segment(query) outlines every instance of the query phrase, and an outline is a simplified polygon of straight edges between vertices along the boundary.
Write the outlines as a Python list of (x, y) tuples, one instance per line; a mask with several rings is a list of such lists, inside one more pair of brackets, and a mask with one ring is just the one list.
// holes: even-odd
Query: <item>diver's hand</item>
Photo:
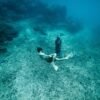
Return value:
[(73, 57), (74, 55), (72, 52), (66, 56), (65, 59), (68, 59)]

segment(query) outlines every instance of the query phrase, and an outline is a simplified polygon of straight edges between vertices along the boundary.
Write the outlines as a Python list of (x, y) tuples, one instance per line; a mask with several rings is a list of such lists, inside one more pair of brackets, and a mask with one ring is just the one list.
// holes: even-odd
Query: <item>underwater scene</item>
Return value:
[(0, 0), (0, 100), (100, 100), (100, 0)]

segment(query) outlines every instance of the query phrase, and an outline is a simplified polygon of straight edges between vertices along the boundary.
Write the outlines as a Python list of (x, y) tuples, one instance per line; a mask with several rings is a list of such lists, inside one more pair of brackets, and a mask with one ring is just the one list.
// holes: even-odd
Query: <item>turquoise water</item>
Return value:
[[(80, 14), (80, 11), (75, 13), (72, 8), (70, 4), (74, 4), (74, 0), (70, 1), (63, 0), (58, 2), (56, 1), (52, 1), (52, 5), (64, 5), (69, 3), (68, 9), (68, 16), (73, 16), (69, 22), (70, 17), (66, 22), (66, 17), (62, 17), (62, 15), (66, 15), (64, 11), (62, 14), (62, 9), (62, 6), (60, 10), (56, 9), (57, 16), (52, 14), (55, 12), (53, 8), (51, 9), (51, 5), (48, 7), (51, 12), (49, 16), (47, 12), (49, 12), (47, 8), (42, 5), (42, 9), (40, 5), (39, 8), (35, 5), (37, 9), (34, 10), (37, 11), (32, 14), (30, 9), (25, 10), (26, 6), (29, 8), (31, 4), (35, 4), (35, 0), (32, 2), (31, 0), (27, 1), (28, 0), (22, 0), (22, 2), (17, 2), (18, 5), (22, 4), (21, 13), (17, 8), (17, 12), (14, 5), (13, 11), (10, 9), (11, 5), (9, 7), (6, 5), (9, 9), (5, 14), (10, 11), (11, 15), (3, 17), (3, 13), (0, 17), (0, 24), (5, 26), (4, 23), (10, 24), (15, 29), (17, 29), (17, 34), (11, 41), (8, 33), (10, 32), (9, 27), (7, 32), (3, 34), (6, 30), (0, 32), (0, 46), (0, 100), (99, 100), (100, 98), (100, 94), (99, 96), (100, 90), (100, 32), (98, 23), (96, 23), (97, 17), (92, 19), (86, 20), (89, 16), (83, 13), (83, 15)], [(59, 33), (62, 40), (62, 56), (67, 55), (71, 52), (75, 55), (73, 57), (63, 61), (56, 61), (55, 63), (59, 67), (58, 71), (55, 71), (51, 64), (47, 63), (45, 60), (41, 59), (36, 51), (36, 46), (41, 46), (47, 54), (55, 53), (55, 40)], [(1, 47), (8, 50), (5, 52), (1, 52)], [(98, 4), (98, 6), (100, 2), (97, 4), (95, 0), (95, 4), (94, 1), (91, 6)], [(80, 22), (79, 17), (85, 20)], [(84, 4), (90, 4), (88, 0), (88, 3), (84, 1)], [(98, 13), (99, 8), (95, 8)], [(49, 0), (44, 3), (48, 3), (50, 4)], [(12, 4), (16, 4), (14, 0)], [(59, 12), (61, 16), (58, 15), (58, 10)], [(75, 17), (74, 14), (78, 14)], [(72, 23), (75, 23), (74, 27)], [(9, 37), (5, 39), (3, 37)], [(81, 2), (78, 3), (82, 5)], [(43, 17), (41, 21), (41, 16)], [(2, 1), (1, 5), (4, 2)], [(40, 3), (36, 3), (37, 5)], [(13, 14), (17, 14), (16, 16)], [(99, 18), (98, 21), (99, 23)], [(95, 21), (95, 25), (94, 24)], [(94, 29), (95, 26), (95, 30)]]

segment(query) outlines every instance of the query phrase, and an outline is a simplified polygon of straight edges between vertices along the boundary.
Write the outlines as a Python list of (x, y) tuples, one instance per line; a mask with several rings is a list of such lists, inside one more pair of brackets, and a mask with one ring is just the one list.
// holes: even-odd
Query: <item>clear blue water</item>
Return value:
[[(100, 98), (100, 40), (100, 1), (98, 0), (39, 0), (20, 0), (22, 1), (14, 0), (0, 0), (0, 27), (1, 25), (0, 34), (0, 100), (99, 100)], [(67, 55), (72, 52), (74, 55), (73, 57), (63, 61), (56, 61), (55, 63), (59, 67), (58, 71), (55, 71), (51, 64), (48, 63), (44, 60), (40, 58), (36, 50), (37, 46), (41, 46), (46, 54), (50, 54), (55, 52), (55, 39), (59, 34), (62, 41), (62, 46), (61, 50), (62, 56)]]

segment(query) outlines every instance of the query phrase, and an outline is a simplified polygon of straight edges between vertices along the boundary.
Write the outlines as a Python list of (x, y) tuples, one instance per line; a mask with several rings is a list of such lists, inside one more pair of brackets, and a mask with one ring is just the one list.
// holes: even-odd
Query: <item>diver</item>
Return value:
[(62, 41), (60, 37), (58, 35), (55, 41), (55, 52), (59, 58), (60, 56), (61, 58), (61, 51)]
[(57, 71), (58, 69), (58, 67), (55, 63), (55, 61), (59, 61), (71, 58), (72, 56), (73, 58), (73, 53), (68, 54), (66, 57), (58, 58), (56, 53), (50, 54), (48, 55), (44, 53), (42, 48), (41, 47), (37, 47), (37, 51), (39, 55), (42, 59), (44, 59), (53, 66), (54, 70)]

